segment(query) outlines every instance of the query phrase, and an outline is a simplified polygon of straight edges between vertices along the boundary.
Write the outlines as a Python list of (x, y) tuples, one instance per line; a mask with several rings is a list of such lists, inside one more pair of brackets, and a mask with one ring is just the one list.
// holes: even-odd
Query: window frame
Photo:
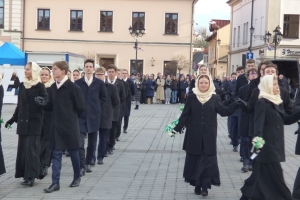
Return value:
[[(100, 10), (100, 22), (99, 26), (100, 24), (99, 31), (100, 32), (113, 32), (113, 26), (114, 22), (113, 24), (114, 16), (114, 12), (112, 11), (106, 10), (108, 11), (104, 10)], [(112, 13), (111, 30), (102, 30), (101, 28), (102, 26), (101, 25), (102, 21), (101, 23), (102, 19), (102, 12), (105, 12), (107, 14), (109, 12), (111, 12)], [(107, 23), (106, 25), (107, 21), (105, 19), (105, 28), (107, 28)]]
[[(38, 8), (37, 11), (37, 30), (46, 30), (50, 30), (50, 23), (51, 13), (50, 9), (46, 8), (48, 9), (44, 8)], [(43, 27), (41, 28), (39, 28), (39, 11), (42, 10), (43, 12), (43, 16), (45, 20), (45, 11), (49, 11), (49, 23), (48, 21), (49, 25), (49, 28), (47, 29), (45, 26), (45, 22), (41, 22), (43, 23)]]
[[(83, 32), (83, 10), (77, 10), (73, 9), (75, 10), (70, 10), (70, 16), (69, 27), (69, 31), (76, 32)], [(78, 12), (82, 12), (82, 17), (81, 30), (77, 29), (78, 23)], [(72, 12), (76, 12), (76, 18), (75, 25), (76, 29), (72, 29)]]
[(163, 73), (163, 74), (173, 76), (171, 75), (175, 75), (176, 76), (178, 68), (179, 67), (176, 67), (175, 72), (176, 73), (171, 74), (173, 73), (168, 72), (168, 74), (165, 70), (165, 65), (166, 67), (167, 63), (171, 63), (173, 61), (169, 60), (164, 60), (163, 63), (163, 71), (162, 69)]
[(135, 63), (136, 59), (130, 59), (129, 62), (129, 67), (130, 69), (129, 70), (131, 75), (133, 73), (138, 74), (136, 73), (144, 74), (145, 67), (144, 64), (145, 64), (144, 59), (137, 59), (138, 64), (140, 62), (142, 62), (142, 72), (138, 72), (136, 68), (135, 72), (133, 72), (132, 67), (131, 69), (131, 65), (133, 62), (131, 61), (134, 61)]
[[(178, 29), (179, 15), (178, 13), (165, 13), (165, 18), (164, 30), (164, 34), (169, 35), (177, 35), (179, 34), (178, 31), (179, 33)], [(168, 33), (166, 32), (167, 26), (167, 18), (166, 16), (169, 15), (170, 15), (170, 19), (171, 17), (172, 19), (173, 15), (177, 15), (176, 29), (176, 33)], [(171, 25), (170, 28), (171, 30)], [(173, 19), (172, 20), (173, 22)]]
[(233, 37), (233, 47), (237, 46), (236, 45), (236, 28), (234, 28)]
[(240, 41), (240, 26), (238, 26), (238, 32), (237, 43), (237, 47), (239, 47)]
[[(299, 39), (299, 35), (300, 21), (300, 15), (292, 14), (284, 14), (283, 17), (283, 38), (294, 39)], [(293, 37), (289, 36), (285, 36), (285, 31), (291, 32), (290, 31), (291, 28), (287, 29), (285, 29), (285, 25), (288, 24), (296, 24), (296, 22), (290, 21), (285, 21), (285, 17), (286, 15), (289, 16), (298, 16), (298, 36)]]
[[(135, 31), (136, 30), (133, 24), (133, 22), (134, 16), (133, 18), (134, 14), (134, 13), (138, 13), (139, 16), (141, 13), (145, 14), (144, 15), (144, 22), (143, 27), (140, 27), (145, 29), (146, 23), (146, 12), (139, 12), (134, 11), (133, 13), (132, 11), (131, 19), (131, 23), (132, 31)], [(141, 16), (137, 17), (140, 18), (140, 17)]]
[(4, 0), (2, 0), (3, 4), (4, 5), (0, 7), (0, 9), (3, 9), (3, 24), (1, 25), (0, 23), (0, 29), (4, 28), (4, 23), (5, 19), (4, 21), (5, 9), (5, 4)]

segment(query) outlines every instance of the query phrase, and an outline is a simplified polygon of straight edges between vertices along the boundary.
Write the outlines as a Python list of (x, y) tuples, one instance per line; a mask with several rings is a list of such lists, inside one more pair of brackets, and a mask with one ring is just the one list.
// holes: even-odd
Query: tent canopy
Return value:
[(13, 65), (17, 65), (24, 66), (25, 64), (25, 53), (18, 49), (14, 44), (6, 42), (0, 47), (0, 65), (7, 64)]

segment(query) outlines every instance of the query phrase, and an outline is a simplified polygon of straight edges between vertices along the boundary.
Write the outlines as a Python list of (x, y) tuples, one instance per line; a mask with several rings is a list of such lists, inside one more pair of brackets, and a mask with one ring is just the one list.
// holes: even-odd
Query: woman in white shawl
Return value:
[(40, 81), (40, 74), (41, 68), (34, 62), (29, 62), (25, 68), (25, 75), (24, 82), (20, 83), (18, 98), (18, 103), (12, 118), (6, 122), (5, 127), (7, 128), (16, 121), (17, 123), (18, 145), (16, 164), (15, 178), (19, 178), (23, 177), (25, 181), (21, 185), (27, 185), (32, 187), (34, 184), (35, 178), (43, 178), (41, 166), (39, 157), (40, 149), (40, 138), (42, 130), (43, 112), (43, 107), (47, 102), (47, 93), (44, 85)]
[(174, 129), (174, 134), (182, 131), (183, 127), (188, 127), (185, 135), (183, 148), (186, 152), (186, 157), (183, 175), (186, 181), (195, 187), (195, 194), (197, 195), (208, 196), (208, 190), (213, 185), (220, 186), (220, 178), (217, 160), (217, 114), (223, 116), (227, 116), (233, 113), (237, 107), (236, 103), (231, 104), (227, 108), (223, 106), (220, 99), (215, 93), (214, 86), (209, 76), (207, 75), (201, 75), (196, 78), (196, 86), (193, 90), (193, 94), (189, 94), (185, 106), (178, 123)]

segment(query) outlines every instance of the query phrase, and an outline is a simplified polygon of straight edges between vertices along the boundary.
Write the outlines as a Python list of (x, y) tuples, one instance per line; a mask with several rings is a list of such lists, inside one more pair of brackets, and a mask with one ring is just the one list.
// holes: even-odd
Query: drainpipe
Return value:
[(192, 28), (191, 32), (190, 47), (190, 58), (191, 66), (189, 74), (190, 73), (191, 75), (192, 71), (193, 61), (192, 56), (193, 40), (193, 35), (194, 29), (193, 31), (194, 27), (194, 8), (195, 2), (198, 0), (193, 0), (192, 5), (192, 10), (191, 23), (192, 23), (191, 30)]
[(22, 50), (24, 53), (24, 48), (25, 50), (24, 46), (24, 42), (25, 28), (25, 0), (23, 0), (23, 14), (22, 19), (23, 17), (22, 21), (23, 25), (22, 30)]
[[(251, 16), (251, 29), (253, 26), (253, 12), (254, 0), (252, 0)], [(248, 48), (250, 52), (252, 52), (251, 47), (252, 49), (252, 40), (253, 36), (252, 38), (253, 34), (253, 32), (252, 34), (250, 30), (250, 44), (249, 48)]]

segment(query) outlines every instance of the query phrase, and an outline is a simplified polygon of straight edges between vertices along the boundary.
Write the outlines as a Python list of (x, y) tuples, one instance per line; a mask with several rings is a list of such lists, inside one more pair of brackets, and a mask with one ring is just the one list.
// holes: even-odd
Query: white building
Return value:
[[(273, 59), (275, 51), (274, 50), (270, 51), (267, 49), (267, 45), (264, 40), (265, 34), (269, 31), (273, 36), (273, 30), (279, 25), (281, 28), (281, 32), (283, 36), (282, 40), (277, 47), (276, 58), (287, 58), (300, 59), (299, 19), (300, 14), (299, 5), (299, 0), (253, 0), (253, 27), (255, 30), (252, 37), (252, 45), (251, 49), (254, 54), (254, 58), (259, 64), (260, 60), (269, 59)], [(231, 25), (230, 44), (229, 61), (227, 73), (229, 74), (235, 70), (237, 66), (241, 66), (245, 64), (246, 58), (246, 54), (249, 50), (251, 38), (250, 27), (251, 29), (251, 22), (252, 0), (230, 0), (226, 2), (231, 6)]]

